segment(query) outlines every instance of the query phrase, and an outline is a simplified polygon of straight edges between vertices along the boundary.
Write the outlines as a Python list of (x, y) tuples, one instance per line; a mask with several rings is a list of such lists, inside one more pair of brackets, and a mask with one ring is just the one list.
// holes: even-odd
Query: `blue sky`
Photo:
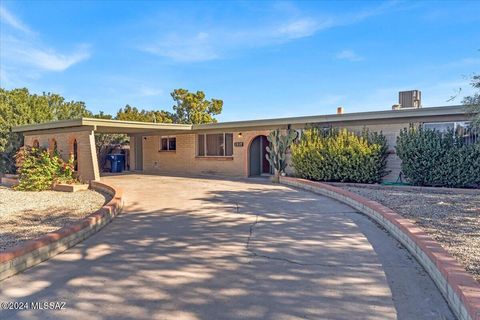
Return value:
[(458, 104), (460, 99), (446, 102), (459, 88), (463, 88), (462, 95), (469, 94), (468, 76), (480, 70), (480, 1), (411, 2), (407, 1), (379, 2), (312, 2), (263, 2), (244, 1), (232, 2), (88, 1), (2, 1), (0, 5), (1, 28), (0, 33), (0, 85), (4, 88), (26, 87), (35, 93), (48, 92), (60, 93), (68, 99), (85, 101), (90, 110), (114, 113), (127, 103), (141, 108), (171, 110), (172, 101), (169, 93), (176, 88), (205, 91), (208, 97), (224, 99), (224, 111), (218, 118), (223, 121), (334, 113), (337, 106), (341, 105), (349, 112), (389, 109), (397, 101), (398, 90), (422, 89), (424, 106)]

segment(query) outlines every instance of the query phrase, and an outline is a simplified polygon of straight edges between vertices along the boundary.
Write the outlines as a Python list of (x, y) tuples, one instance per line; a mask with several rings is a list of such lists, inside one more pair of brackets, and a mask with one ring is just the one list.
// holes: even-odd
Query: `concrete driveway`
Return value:
[(66, 302), (65, 310), (57, 311), (0, 311), (0, 319), (281, 319), (454, 319), (450, 310), (427, 274), (397, 242), (368, 219), (351, 208), (331, 199), (259, 180), (231, 180), (139, 175), (127, 175), (103, 178), (108, 182), (124, 188), (126, 196), (125, 212), (104, 229), (86, 241), (46, 262), (0, 283), (0, 301)]

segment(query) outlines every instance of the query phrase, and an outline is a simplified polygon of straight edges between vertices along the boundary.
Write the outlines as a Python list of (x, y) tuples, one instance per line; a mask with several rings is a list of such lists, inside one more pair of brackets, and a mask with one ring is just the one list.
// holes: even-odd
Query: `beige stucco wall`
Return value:
[(60, 156), (66, 161), (67, 161), (73, 153), (73, 143), (75, 139), (77, 140), (78, 154), (78, 176), (81, 181), (86, 182), (100, 179), (95, 144), (94, 132), (91, 130), (78, 130), (80, 131), (66, 132), (58, 132), (25, 134), (24, 143), (26, 145), (32, 146), (35, 140), (39, 141), (39, 146), (44, 148), (51, 149), (53, 144), (53, 139), (55, 139), (57, 143), (57, 149)]

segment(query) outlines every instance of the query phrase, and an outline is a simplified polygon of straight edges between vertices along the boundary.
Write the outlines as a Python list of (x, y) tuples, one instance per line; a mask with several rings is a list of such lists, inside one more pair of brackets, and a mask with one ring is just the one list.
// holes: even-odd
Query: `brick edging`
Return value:
[(461, 320), (480, 320), (480, 284), (438, 243), (411, 221), (404, 218), (391, 209), (371, 200), (364, 198), (359, 195), (325, 183), (315, 182), (303, 179), (288, 177), (281, 177), (280, 182), (286, 185), (297, 187), (336, 199), (349, 205), (373, 219), (387, 230), (393, 236), (404, 245), (425, 269), (437, 286), (457, 317)]
[(423, 191), (429, 191), (434, 193), (463, 194), (471, 194), (480, 195), (480, 189), (470, 188), (471, 189), (463, 188), (458, 188), (438, 187), (420, 186), (406, 185), (402, 186), (396, 185), (371, 184), (361, 183), (338, 182), (326, 182), (326, 184), (339, 187), (365, 187), (377, 189), (390, 189), (394, 190), (414, 192)]
[(95, 212), (71, 225), (65, 226), (58, 230), (46, 234), (38, 238), (31, 240), (25, 242), (0, 253), (0, 281), (42, 262), (64, 251), (89, 237), (98, 231), (111, 221), (116, 215), (120, 213), (123, 207), (123, 194), (121, 190), (110, 185), (97, 181), (91, 181), (90, 185), (91, 189), (103, 191), (113, 196), (112, 199), (100, 209)]

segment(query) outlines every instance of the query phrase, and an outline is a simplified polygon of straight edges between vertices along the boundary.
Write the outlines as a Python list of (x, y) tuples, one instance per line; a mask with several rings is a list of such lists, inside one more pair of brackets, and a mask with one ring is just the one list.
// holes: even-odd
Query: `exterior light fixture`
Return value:
[(238, 134), (238, 138), (242, 138), (243, 135), (240, 131)]

